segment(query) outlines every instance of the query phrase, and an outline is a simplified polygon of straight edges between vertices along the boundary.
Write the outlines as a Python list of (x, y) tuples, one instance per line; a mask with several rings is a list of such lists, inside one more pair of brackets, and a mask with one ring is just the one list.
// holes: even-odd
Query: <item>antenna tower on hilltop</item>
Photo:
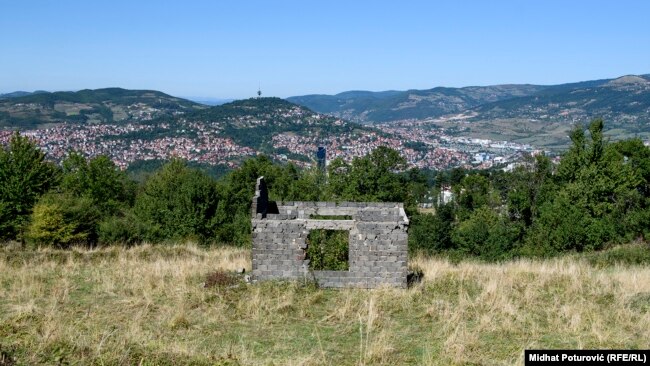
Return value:
[(262, 93), (261, 91), (261, 87), (258, 85), (257, 97), (258, 99), (261, 98)]

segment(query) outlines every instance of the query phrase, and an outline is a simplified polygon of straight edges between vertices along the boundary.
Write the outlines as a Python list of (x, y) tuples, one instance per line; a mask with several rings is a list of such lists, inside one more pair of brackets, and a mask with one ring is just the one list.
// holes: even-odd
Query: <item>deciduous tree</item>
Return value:
[(52, 163), (45, 160), (45, 154), (28, 138), (16, 132), (11, 138), (8, 146), (0, 148), (0, 240), (15, 239), (21, 236), (34, 205), (40, 196), (57, 184), (59, 177), (59, 169)]

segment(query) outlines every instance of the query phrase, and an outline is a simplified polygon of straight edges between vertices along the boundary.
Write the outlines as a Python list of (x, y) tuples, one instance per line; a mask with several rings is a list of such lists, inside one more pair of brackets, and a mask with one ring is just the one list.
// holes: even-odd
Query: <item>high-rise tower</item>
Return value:
[(317, 165), (319, 170), (324, 171), (326, 167), (326, 155), (327, 157), (326, 151), (326, 147), (324, 146), (319, 146), (316, 155), (317, 161)]

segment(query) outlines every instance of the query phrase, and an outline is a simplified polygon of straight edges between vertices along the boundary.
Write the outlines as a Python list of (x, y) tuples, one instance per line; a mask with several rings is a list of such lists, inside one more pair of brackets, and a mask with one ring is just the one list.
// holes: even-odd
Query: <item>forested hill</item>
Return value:
[(392, 91), (378, 92), (358, 91), (346, 92), (335, 95), (313, 95), (290, 97), (289, 101), (308, 107), (318, 112), (327, 113), (345, 118), (353, 121), (365, 123), (376, 123), (408, 119), (421, 119), (455, 113), (459, 113), (468, 109), (485, 103), (529, 95), (544, 89), (541, 85), (497, 85), (484, 87), (478, 86), (459, 88), (436, 87), (432, 89), (424, 90)]
[(0, 94), (0, 100), (5, 99), (21, 97), (30, 95), (34, 94), (45, 93), (49, 93), (45, 91), (36, 91), (32, 92), (20, 91), (16, 91), (10, 93)]
[(650, 75), (629, 75), (614, 79), (606, 79), (548, 86), (534, 85), (514, 85), (476, 86), (460, 88), (445, 88), (441, 87), (425, 90), (392, 91), (384, 92), (364, 92), (358, 91), (341, 93), (336, 95), (313, 95), (290, 97), (288, 100), (308, 107), (318, 112), (327, 113), (363, 123), (376, 123), (410, 119), (426, 119), (464, 113), (482, 120), (490, 120), (517, 117), (545, 118), (555, 116), (571, 121), (576, 118), (592, 118), (596, 116), (606, 117), (613, 122), (622, 118), (633, 119), (647, 117), (650, 104)]
[[(279, 98), (254, 98), (232, 102), (214, 107), (178, 104), (167, 109), (151, 107), (143, 103), (136, 104), (142, 113), (135, 115), (130, 104), (127, 108), (132, 115), (119, 121), (107, 122), (97, 117), (93, 124), (88, 119), (84, 122), (50, 125), (45, 128), (37, 128), (21, 125), (20, 129), (36, 140), (52, 159), (61, 160), (71, 151), (79, 151), (88, 156), (106, 155), (120, 167), (125, 168), (138, 161), (159, 162), (179, 157), (199, 165), (219, 166), (218, 172), (238, 166), (245, 160), (260, 153), (266, 154), (275, 160), (289, 161), (299, 165), (308, 165), (314, 158), (315, 151), (323, 144), (331, 147), (328, 152), (350, 158), (363, 154), (388, 141), (393, 146), (399, 146), (400, 140), (394, 137), (387, 141), (387, 134), (375, 129), (333, 117), (317, 113)], [(95, 114), (83, 111), (78, 115), (89, 118)], [(7, 131), (1, 131), (3, 135), (6, 142), (11, 134)], [(111, 102), (110, 106), (115, 109), (121, 106)], [(38, 127), (45, 122), (40, 118)], [(108, 107), (100, 107), (107, 113)]]
[(0, 99), (0, 127), (5, 127), (25, 129), (35, 128), (54, 123), (115, 123), (142, 120), (149, 120), (161, 117), (181, 114), (207, 107), (200, 104), (152, 90), (130, 90), (119, 88), (105, 88), (92, 90), (87, 89), (75, 92), (35, 92), (20, 96), (23, 93), (11, 93)]
[(187, 118), (212, 119), (231, 118), (235, 118), (253, 115), (257, 115), (261, 116), (265, 114), (272, 115), (284, 110), (296, 109), (303, 113), (315, 113), (310, 110), (280, 98), (270, 97), (254, 98), (239, 100), (208, 108), (196, 111), (192, 114), (188, 114)]
[[(218, 131), (219, 135), (230, 138), (238, 144), (269, 153), (275, 150), (289, 154), (289, 149), (276, 147), (294, 143), (298, 146), (297, 139), (307, 137), (310, 141), (300, 140), (306, 144), (310, 142), (316, 144), (334, 138), (343, 141), (347, 141), (359, 133), (372, 131), (378, 133), (373, 129), (333, 117), (314, 112), (309, 109), (279, 98), (254, 98), (236, 101), (186, 114), (180, 118), (175, 118), (175, 123), (191, 128), (194, 122), (206, 129), (212, 128)], [(313, 155), (314, 148), (304, 152), (305, 157)], [(272, 138), (276, 138), (276, 143), (272, 144)]]

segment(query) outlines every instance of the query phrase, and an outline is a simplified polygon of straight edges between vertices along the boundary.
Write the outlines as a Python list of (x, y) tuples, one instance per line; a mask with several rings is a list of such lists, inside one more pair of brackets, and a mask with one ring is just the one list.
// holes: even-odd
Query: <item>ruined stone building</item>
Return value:
[[(279, 202), (269, 201), (267, 188), (262, 176), (257, 181), (256, 192), (253, 198), (252, 211), (253, 244), (252, 253), (252, 273), (255, 280), (279, 279), (298, 280), (314, 280), (322, 287), (345, 287), (372, 288), (383, 286), (406, 288), (408, 267), (407, 230), (409, 223), (402, 203), (317, 202)], [(308, 250), (310, 230), (347, 230), (348, 244), (348, 271), (316, 270), (311, 268)]]

